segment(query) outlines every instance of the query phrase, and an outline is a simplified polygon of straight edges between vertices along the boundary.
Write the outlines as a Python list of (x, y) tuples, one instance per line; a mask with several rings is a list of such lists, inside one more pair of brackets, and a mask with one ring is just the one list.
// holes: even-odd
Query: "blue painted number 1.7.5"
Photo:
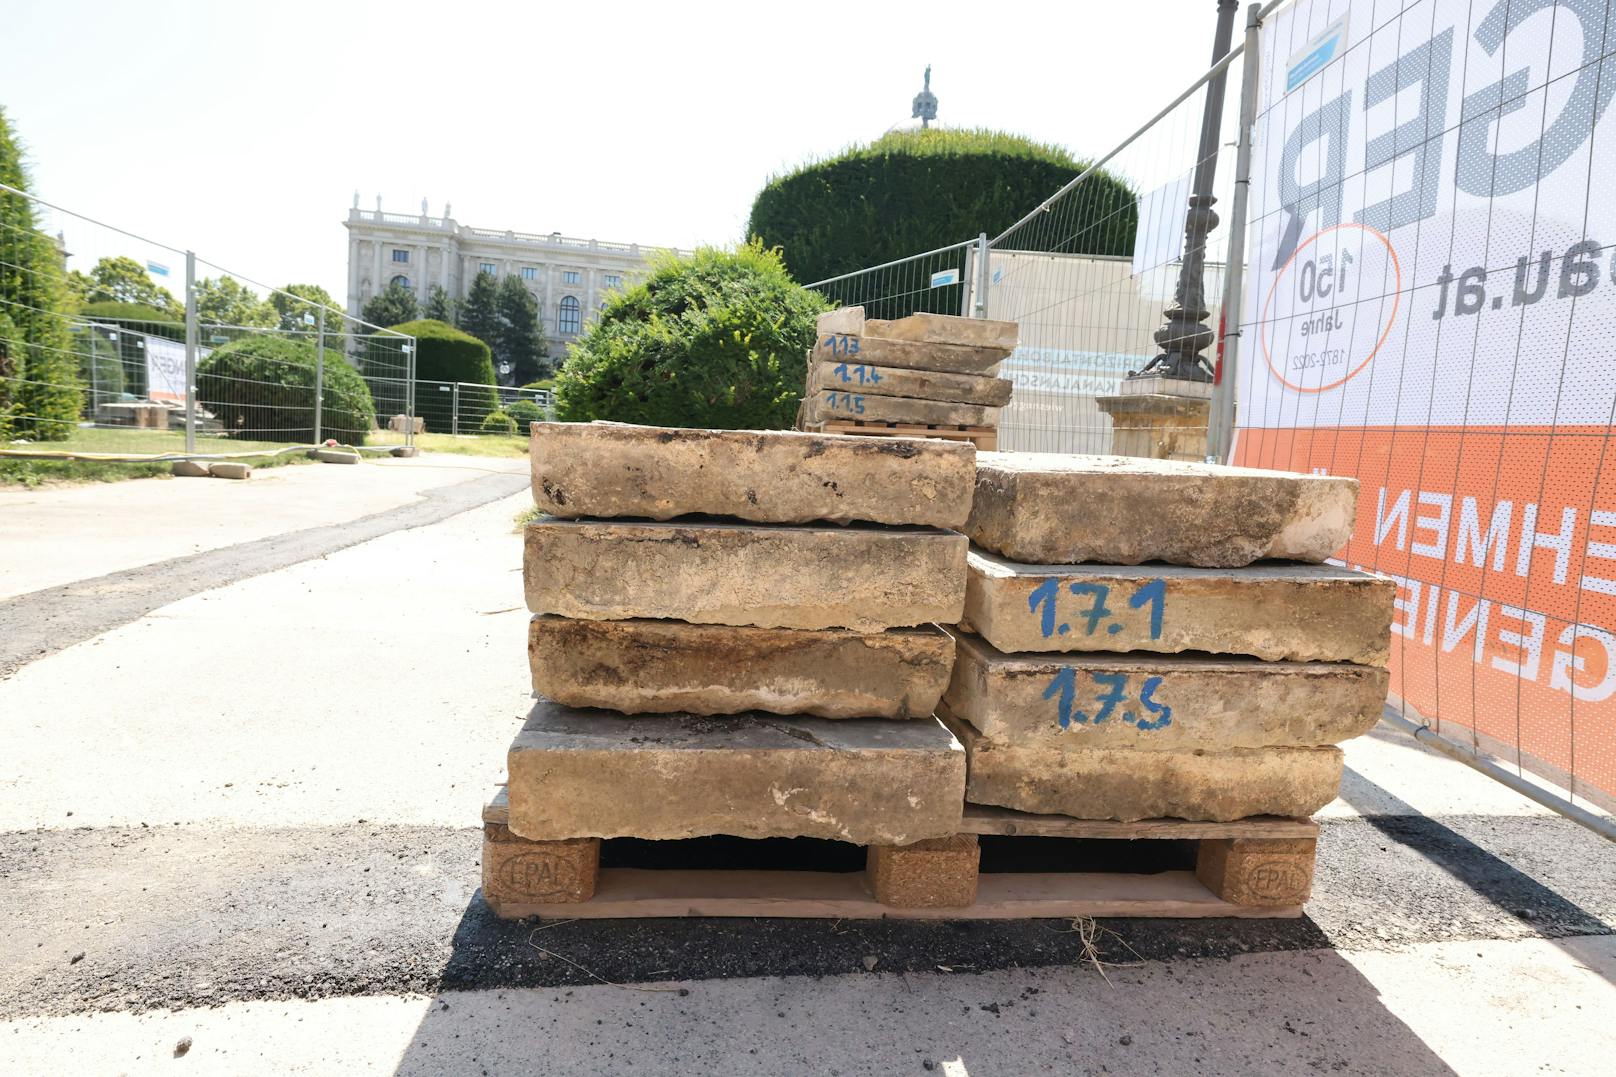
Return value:
[[(1072, 629), (1068, 622), (1056, 623), (1056, 603), (1061, 581), (1051, 576), (1038, 585), (1028, 596), (1029, 611), (1040, 616), (1040, 627), (1043, 637), (1048, 638), (1057, 634), (1064, 636)], [(1072, 596), (1091, 598), (1091, 604), (1076, 615), (1084, 623), (1085, 635), (1093, 635), (1104, 620), (1115, 616), (1115, 611), (1105, 604), (1112, 587), (1100, 583), (1077, 581), (1067, 585)], [(1149, 637), (1154, 640), (1161, 638), (1165, 600), (1165, 579), (1156, 578), (1144, 583), (1128, 598), (1128, 607), (1136, 610), (1149, 605)], [(1122, 623), (1114, 621), (1107, 628), (1108, 635), (1123, 631)]]
[(827, 394), (826, 402), (832, 410), (849, 411), (859, 414), (865, 413), (864, 396), (845, 393), (839, 393), (831, 389)]
[[(1085, 710), (1077, 709), (1077, 669), (1063, 666), (1055, 675), (1043, 694), (1045, 700), (1055, 698), (1057, 702), (1057, 717), (1060, 728), (1067, 731), (1072, 725), (1099, 725), (1112, 717), (1117, 707), (1128, 702), (1129, 674), (1118, 672), (1088, 671), (1089, 677), (1098, 691), (1092, 701), (1098, 708), (1092, 716)], [(1137, 700), (1151, 717), (1141, 717), (1137, 711), (1125, 708), (1120, 716), (1122, 721), (1142, 731), (1158, 730), (1171, 724), (1172, 707), (1154, 698), (1164, 678), (1157, 676), (1144, 678)]]

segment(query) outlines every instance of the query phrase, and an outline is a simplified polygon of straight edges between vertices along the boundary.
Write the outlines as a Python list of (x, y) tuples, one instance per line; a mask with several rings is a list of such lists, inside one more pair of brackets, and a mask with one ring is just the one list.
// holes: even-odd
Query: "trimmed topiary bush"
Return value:
[(611, 295), (603, 312), (573, 347), (555, 385), (557, 416), (564, 421), (608, 420), (678, 427), (773, 429), (792, 426), (806, 374), (806, 355), (814, 339), (816, 315), (829, 306), (823, 298), (793, 282), (777, 254), (753, 242), (732, 251), (703, 248), (687, 258), (666, 255), (654, 262), (648, 276), (625, 292)]
[[(813, 282), (971, 239), (984, 231), (992, 238), (1028, 213), (1087, 167), (1063, 149), (1000, 132), (936, 128), (897, 132), (771, 179), (755, 199), (746, 233), (782, 250), (785, 265), (798, 281)], [(1137, 219), (1136, 195), (1126, 183), (1103, 171), (1084, 181), (1082, 193), (1071, 205), (1080, 215), (1062, 223), (1059, 233), (1030, 230), (1018, 250), (1059, 249), (1068, 253), (1131, 255)], [(958, 286), (932, 290), (946, 295), (940, 310), (959, 312)]]
[(517, 421), (511, 414), (504, 410), (494, 410), (484, 417), (479, 428), (481, 434), (504, 434), (513, 435), (517, 434), (519, 429)]
[(528, 423), (545, 420), (544, 410), (534, 401), (527, 399), (520, 399), (511, 403), (503, 410), (518, 424), (520, 429), (526, 431)]
[[(79, 376), (85, 388), (84, 415), (93, 419), (96, 406), (105, 402), (117, 400), (125, 391), (124, 363), (121, 358), (118, 344), (108, 338), (109, 331), (96, 328), (90, 325), (73, 326), (72, 336), (74, 349), (79, 357)], [(118, 334), (120, 340), (124, 334)]]
[(459, 412), (462, 429), (477, 415), (488, 415), (500, 406), (494, 387), (496, 380), (490, 346), (479, 338), (440, 321), (422, 319), (393, 326), (394, 331), (416, 337), (416, 414), (424, 418), (429, 431), (448, 432), (454, 427), (450, 411), (454, 400), (453, 383), (463, 383), (459, 390)]
[[(313, 409), (317, 351), (312, 343), (269, 336), (250, 336), (219, 347), (199, 362), (196, 377), (200, 405), (213, 414), (228, 435), (254, 440), (313, 443)], [(371, 393), (362, 376), (349, 365), (340, 352), (326, 349), (324, 358), (321, 437), (359, 446), (375, 426), (375, 413)]]

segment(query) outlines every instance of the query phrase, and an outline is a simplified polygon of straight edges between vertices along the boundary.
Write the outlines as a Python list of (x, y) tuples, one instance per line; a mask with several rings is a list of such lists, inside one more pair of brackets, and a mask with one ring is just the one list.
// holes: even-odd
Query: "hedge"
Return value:
[(452, 429), (448, 406), (453, 394), (439, 391), (438, 384), (462, 382), (459, 397), (460, 413), (463, 421), (469, 416), (485, 415), (497, 409), (499, 403), (494, 387), (496, 380), (490, 347), (482, 340), (445, 323), (429, 318), (398, 324), (393, 330), (416, 338), (415, 381), (435, 384), (417, 385), (416, 398), (417, 414), (425, 419), (430, 430), (443, 433)]
[(543, 421), (545, 417), (544, 409), (535, 402), (526, 398), (517, 400), (506, 406), (505, 412), (524, 429), (529, 422)]
[(625, 292), (611, 295), (604, 310), (573, 346), (555, 384), (557, 417), (565, 421), (612, 420), (663, 426), (766, 429), (791, 427), (805, 379), (806, 355), (814, 339), (816, 315), (828, 306), (823, 298), (792, 281), (777, 253), (752, 242), (731, 252), (704, 247), (685, 259), (666, 254), (653, 262), (649, 275)]
[[(317, 350), (312, 343), (269, 336), (251, 336), (216, 348), (198, 364), (197, 386), (200, 405), (215, 416), (227, 434), (253, 440), (313, 443), (313, 408)], [(369, 387), (338, 351), (326, 349), (324, 358), (321, 437), (359, 446), (375, 427), (375, 411)]]
[[(994, 131), (937, 128), (893, 133), (771, 179), (755, 198), (746, 233), (782, 250), (786, 266), (797, 280), (810, 283), (971, 239), (985, 231), (991, 238), (1018, 221), (1088, 166), (1062, 149)], [(1084, 181), (1082, 192), (1069, 203), (1076, 216), (1061, 218), (1058, 230), (1034, 229), (1011, 246), (1025, 250), (1059, 249), (1074, 254), (1131, 255), (1137, 220), (1137, 199), (1129, 185), (1103, 170)], [(946, 288), (947, 297), (957, 313), (960, 300), (957, 288)]]
[(484, 434), (505, 434), (514, 435), (518, 433), (519, 429), (517, 420), (508, 412), (504, 410), (494, 410), (484, 417), (479, 428), (480, 432)]

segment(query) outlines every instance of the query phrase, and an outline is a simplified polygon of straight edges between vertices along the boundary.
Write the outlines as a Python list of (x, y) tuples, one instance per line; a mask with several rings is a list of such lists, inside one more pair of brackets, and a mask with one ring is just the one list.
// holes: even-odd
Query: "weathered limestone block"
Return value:
[(1395, 582), (1385, 578), (1333, 566), (1286, 563), (1260, 564), (1233, 570), (1160, 565), (1022, 565), (973, 548), (969, 555), (964, 623), (1002, 652), (1086, 651), (1202, 651), (1215, 654), (1244, 654), (1267, 660), (1340, 661), (1381, 666), (1387, 664)]
[(1010, 401), (1014, 383), (1004, 378), (876, 366), (866, 364), (820, 360), (815, 363), (810, 373), (810, 389), (846, 391), (850, 393), (976, 404), (991, 407), (1002, 407)]
[(360, 464), (360, 453), (339, 449), (317, 448), (309, 452), (309, 457), (323, 463), (340, 464)]
[(779, 431), (760, 432), (661, 428), (610, 423), (536, 423), (532, 427), (531, 458), (534, 502), (545, 512), (564, 517), (639, 517), (660, 520), (691, 514), (724, 516), (762, 523), (854, 522), (919, 525), (961, 529), (968, 515), (975, 480), (973, 447), (934, 439), (857, 438)]
[(933, 839), (901, 847), (871, 846), (867, 849), (866, 866), (867, 876), (877, 900), (888, 906), (916, 908), (961, 908), (973, 904), (976, 898), (980, 853), (977, 834), (958, 834), (947, 838)]
[(956, 623), (963, 608), (966, 540), (957, 533), (926, 528), (763, 526), (710, 523), (579, 521), (542, 517), (525, 528), (524, 575), (530, 611), (586, 619), (666, 618), (701, 623), (810, 629), (845, 628), (866, 632), (931, 623)]
[(171, 474), (175, 477), (209, 477), (211, 472), (207, 462), (187, 459), (175, 460), (171, 465)]
[(919, 312), (897, 320), (866, 320), (863, 306), (842, 308), (818, 316), (817, 330), (820, 336), (836, 333), (873, 336), (901, 340), (1000, 348), (1008, 352), (1017, 346), (1020, 332), (1016, 323)]
[(221, 461), (212, 463), (207, 470), (212, 477), (237, 480), (249, 479), (253, 473), (253, 467), (249, 464), (238, 462)]
[(872, 395), (829, 389), (816, 390), (807, 400), (807, 422), (814, 424), (837, 420), (895, 422), (945, 426), (996, 426), (998, 418), (998, 409), (979, 405)]
[(1255, 815), (1310, 816), (1337, 795), (1343, 764), (1339, 747), (1238, 749), (1215, 752), (1186, 750), (1148, 751), (1125, 748), (1066, 749), (1048, 740), (1014, 746), (987, 739), (949, 711), (945, 702), (938, 715), (959, 738), (968, 756), (967, 798), (971, 803), (1001, 806), (1027, 812), (1124, 821), (1166, 817), (1203, 821), (1229, 821)]
[(835, 363), (854, 362), (889, 367), (983, 376), (994, 376), (1011, 349), (931, 343), (866, 336), (820, 333), (810, 354), (810, 359)]
[(587, 901), (593, 896), (599, 878), (600, 839), (582, 838), (558, 841), (532, 841), (512, 834), (508, 826), (508, 800), (503, 789), (483, 811), (482, 887), (485, 901), (497, 911), (502, 904), (565, 903)]
[(1316, 839), (1203, 839), (1197, 845), (1196, 877), (1221, 898), (1235, 904), (1257, 906), (1290, 906), (1303, 904), (1310, 895), (1316, 858)]
[(1033, 453), (979, 453), (977, 483), (968, 534), (982, 548), (1015, 561), (1034, 564), (1102, 563), (1131, 565), (1153, 560), (1208, 567), (1240, 567), (1265, 558), (1320, 563), (1346, 542), (1353, 526), (1358, 484), (1355, 479), (1140, 458)]
[(1389, 675), (1384, 668), (1328, 662), (1264, 662), (1248, 658), (1136, 654), (1004, 654), (977, 637), (958, 635), (953, 675), (944, 697), (949, 709), (995, 743), (1014, 746), (1048, 745), (1073, 751), (1095, 748), (1226, 751), (1230, 749), (1315, 746), (1340, 742), (1369, 731), (1381, 716)]
[(951, 672), (954, 648), (952, 638), (934, 626), (869, 633), (707, 625), (661, 620), (590, 621), (538, 615), (531, 620), (528, 645), (534, 692), (569, 706), (605, 708), (628, 713), (681, 712), (702, 715), (735, 714), (753, 710), (841, 719), (863, 717), (930, 720)]
[(510, 823), (512, 833), (536, 840), (624, 836), (665, 839), (721, 834), (748, 837), (812, 836), (866, 844), (901, 845), (957, 834), (962, 820), (965, 759), (956, 740), (936, 721), (893, 722), (876, 719), (828, 720), (747, 715), (722, 718), (678, 716), (632, 717), (566, 707), (542, 699), (508, 751)]

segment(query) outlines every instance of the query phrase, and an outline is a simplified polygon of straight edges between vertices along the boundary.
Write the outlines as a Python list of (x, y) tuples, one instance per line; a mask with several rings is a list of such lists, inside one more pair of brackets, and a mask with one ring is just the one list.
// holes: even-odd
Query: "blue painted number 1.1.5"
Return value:
[[(1098, 691), (1092, 701), (1098, 708), (1092, 716), (1085, 710), (1077, 709), (1077, 669), (1065, 666), (1057, 672), (1043, 694), (1045, 700), (1055, 698), (1057, 702), (1057, 717), (1060, 728), (1067, 731), (1072, 725), (1098, 725), (1112, 717), (1117, 707), (1128, 702), (1129, 674), (1117, 672), (1088, 671), (1089, 677)], [(1137, 711), (1125, 708), (1120, 717), (1122, 721), (1142, 731), (1158, 730), (1171, 724), (1172, 707), (1154, 697), (1164, 678), (1157, 676), (1144, 678), (1137, 700), (1151, 717), (1141, 717)]]
[[(1056, 603), (1061, 581), (1051, 576), (1038, 585), (1028, 596), (1029, 610), (1040, 616), (1040, 627), (1043, 637), (1068, 634), (1072, 626), (1067, 622), (1056, 624)], [(1091, 604), (1076, 615), (1084, 622), (1085, 635), (1093, 635), (1104, 620), (1115, 616), (1115, 611), (1105, 604), (1111, 589), (1109, 585), (1078, 580), (1067, 585), (1071, 595), (1091, 598)], [(1161, 638), (1165, 600), (1165, 579), (1157, 578), (1144, 583), (1128, 599), (1129, 608), (1136, 610), (1148, 605), (1150, 639), (1155, 640)], [(1122, 631), (1124, 625), (1114, 620), (1107, 628), (1108, 635)]]
[(826, 402), (832, 410), (849, 411), (859, 414), (865, 414), (864, 397), (843, 392), (839, 394), (832, 389), (827, 395)]

